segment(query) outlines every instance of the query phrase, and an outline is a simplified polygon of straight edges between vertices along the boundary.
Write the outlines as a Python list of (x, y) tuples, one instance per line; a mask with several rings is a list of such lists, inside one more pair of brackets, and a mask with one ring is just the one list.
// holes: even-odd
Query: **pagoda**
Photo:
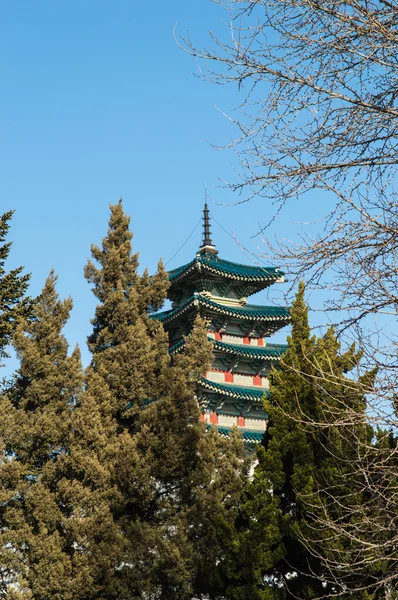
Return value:
[(189, 335), (198, 312), (208, 323), (208, 335), (213, 344), (214, 358), (210, 370), (198, 381), (197, 396), (202, 412), (202, 418), (208, 425), (215, 424), (221, 434), (228, 435), (234, 425), (241, 430), (245, 441), (249, 443), (260, 441), (266, 428), (267, 416), (263, 407), (264, 394), (268, 393), (268, 373), (273, 365), (277, 365), (286, 349), (286, 345), (270, 343), (267, 338), (290, 322), (289, 308), (249, 304), (247, 298), (273, 284), (284, 281), (284, 274), (277, 268), (238, 264), (220, 258), (211, 238), (209, 210), (206, 203), (203, 213), (203, 242), (194, 259), (190, 262), (169, 272), (170, 286), (168, 296), (173, 308), (155, 315), (163, 324), (169, 336), (171, 354), (181, 351), (184, 345), (184, 337)]

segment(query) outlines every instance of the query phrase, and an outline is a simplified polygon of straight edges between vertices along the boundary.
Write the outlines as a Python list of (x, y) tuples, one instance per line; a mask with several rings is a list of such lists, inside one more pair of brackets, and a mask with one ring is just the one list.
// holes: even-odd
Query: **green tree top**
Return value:
[(35, 465), (39, 468), (65, 445), (68, 439), (68, 415), (74, 406), (75, 399), (82, 387), (83, 381), (80, 359), (80, 353), (78, 348), (68, 357), (68, 344), (61, 332), (68, 319), (72, 306), (70, 297), (64, 301), (60, 300), (55, 289), (56, 276), (51, 272), (39, 297), (30, 320), (23, 319), (19, 321), (13, 339), (14, 345), (20, 364), (12, 384), (5, 395), (15, 411), (14, 416), (20, 420), (18, 431), (12, 430), (16, 438), (10, 439), (10, 448), (15, 460), (27, 461), (31, 465)]
[(168, 290), (168, 279), (162, 261), (159, 262), (157, 274), (150, 278), (146, 270), (141, 277), (138, 272), (138, 253), (132, 254), (132, 234), (129, 229), (130, 218), (123, 211), (122, 201), (110, 207), (111, 212), (107, 236), (103, 238), (101, 249), (95, 245), (91, 246), (92, 257), (99, 267), (89, 260), (85, 268), (85, 276), (88, 281), (93, 284), (93, 292), (99, 301), (93, 321), (93, 331), (88, 340), (89, 348), (93, 354), (117, 345), (123, 338), (125, 327), (135, 323), (137, 319), (145, 313), (157, 310), (163, 305)]
[(23, 267), (20, 267), (7, 272), (5, 265), (11, 249), (11, 242), (6, 242), (13, 211), (9, 211), (0, 216), (0, 359), (7, 357), (5, 348), (9, 342), (11, 334), (18, 318), (28, 316), (31, 309), (31, 303), (30, 299), (25, 297), (30, 277), (28, 274), (22, 275)]

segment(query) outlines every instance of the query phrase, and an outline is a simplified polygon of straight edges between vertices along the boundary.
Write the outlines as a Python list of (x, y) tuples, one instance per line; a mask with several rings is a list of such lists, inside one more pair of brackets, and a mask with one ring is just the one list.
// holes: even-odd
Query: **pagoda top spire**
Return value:
[(203, 239), (201, 247), (199, 249), (199, 254), (218, 254), (218, 250), (216, 248), (213, 244), (211, 237), (210, 222), (209, 210), (208, 208), (207, 201), (205, 201), (203, 212)]

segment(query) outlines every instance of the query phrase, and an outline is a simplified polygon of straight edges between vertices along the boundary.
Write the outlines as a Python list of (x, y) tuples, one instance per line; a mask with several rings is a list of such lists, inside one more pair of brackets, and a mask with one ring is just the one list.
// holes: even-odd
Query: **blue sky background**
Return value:
[[(215, 187), (220, 179), (233, 179), (233, 157), (212, 147), (209, 142), (222, 145), (235, 136), (231, 126), (215, 107), (228, 111), (239, 102), (238, 93), (231, 88), (211, 85), (192, 75), (197, 71), (195, 61), (177, 47), (172, 33), (176, 23), (181, 34), (188, 30), (198, 46), (209, 43), (208, 30), (226, 35), (222, 21), (226, 16), (219, 7), (207, 0), (177, 0), (144, 2), (136, 0), (42, 0), (38, 1), (0, 2), (0, 166), (0, 211), (15, 209), (10, 238), (14, 242), (9, 267), (23, 264), (32, 275), (31, 295), (38, 294), (51, 267), (59, 274), (59, 295), (73, 297), (75, 306), (66, 334), (71, 344), (80, 343), (85, 363), (90, 359), (84, 345), (96, 302), (83, 276), (83, 267), (89, 255), (91, 242), (99, 244), (106, 231), (110, 205), (123, 197), (125, 210), (131, 217), (135, 251), (140, 252), (142, 266), (154, 270), (159, 256), (168, 261), (188, 237), (200, 217), (204, 198), (204, 182), (209, 186), (209, 195), (222, 205), (238, 200), (229, 191)], [(211, 212), (220, 223), (244, 245), (255, 251), (254, 235), (260, 223), (266, 223), (272, 209), (259, 200), (235, 207), (210, 205)], [(213, 237), (223, 257), (240, 262), (247, 262), (238, 245), (214, 222)], [(290, 205), (289, 212), (276, 223), (270, 235), (289, 236), (299, 229), (301, 205)], [(173, 268), (192, 259), (201, 239), (199, 227), (181, 252), (168, 266)], [(270, 302), (265, 293), (255, 302)]]

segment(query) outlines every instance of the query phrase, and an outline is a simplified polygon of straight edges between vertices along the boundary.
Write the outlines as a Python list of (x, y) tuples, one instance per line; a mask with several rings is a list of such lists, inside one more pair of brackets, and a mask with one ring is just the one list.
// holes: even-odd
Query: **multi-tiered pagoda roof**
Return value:
[(188, 263), (169, 272), (170, 287), (168, 296), (172, 303), (172, 309), (156, 314), (169, 334), (171, 354), (183, 350), (185, 336), (192, 330), (195, 318), (198, 313), (209, 322), (209, 338), (213, 343), (214, 357), (211, 369), (198, 383), (198, 400), (202, 409), (203, 419), (210, 424), (217, 424), (220, 434), (227, 435), (234, 425), (242, 431), (245, 441), (254, 442), (260, 440), (266, 427), (267, 417), (263, 407), (263, 400), (268, 391), (268, 374), (273, 365), (277, 365), (286, 349), (286, 345), (269, 343), (267, 338), (290, 322), (289, 308), (285, 307), (258, 305), (246, 302), (249, 296), (270, 286), (284, 281), (284, 274), (278, 268), (239, 264), (220, 258), (211, 238), (208, 206), (205, 205), (203, 220), (203, 242), (195, 258)]

